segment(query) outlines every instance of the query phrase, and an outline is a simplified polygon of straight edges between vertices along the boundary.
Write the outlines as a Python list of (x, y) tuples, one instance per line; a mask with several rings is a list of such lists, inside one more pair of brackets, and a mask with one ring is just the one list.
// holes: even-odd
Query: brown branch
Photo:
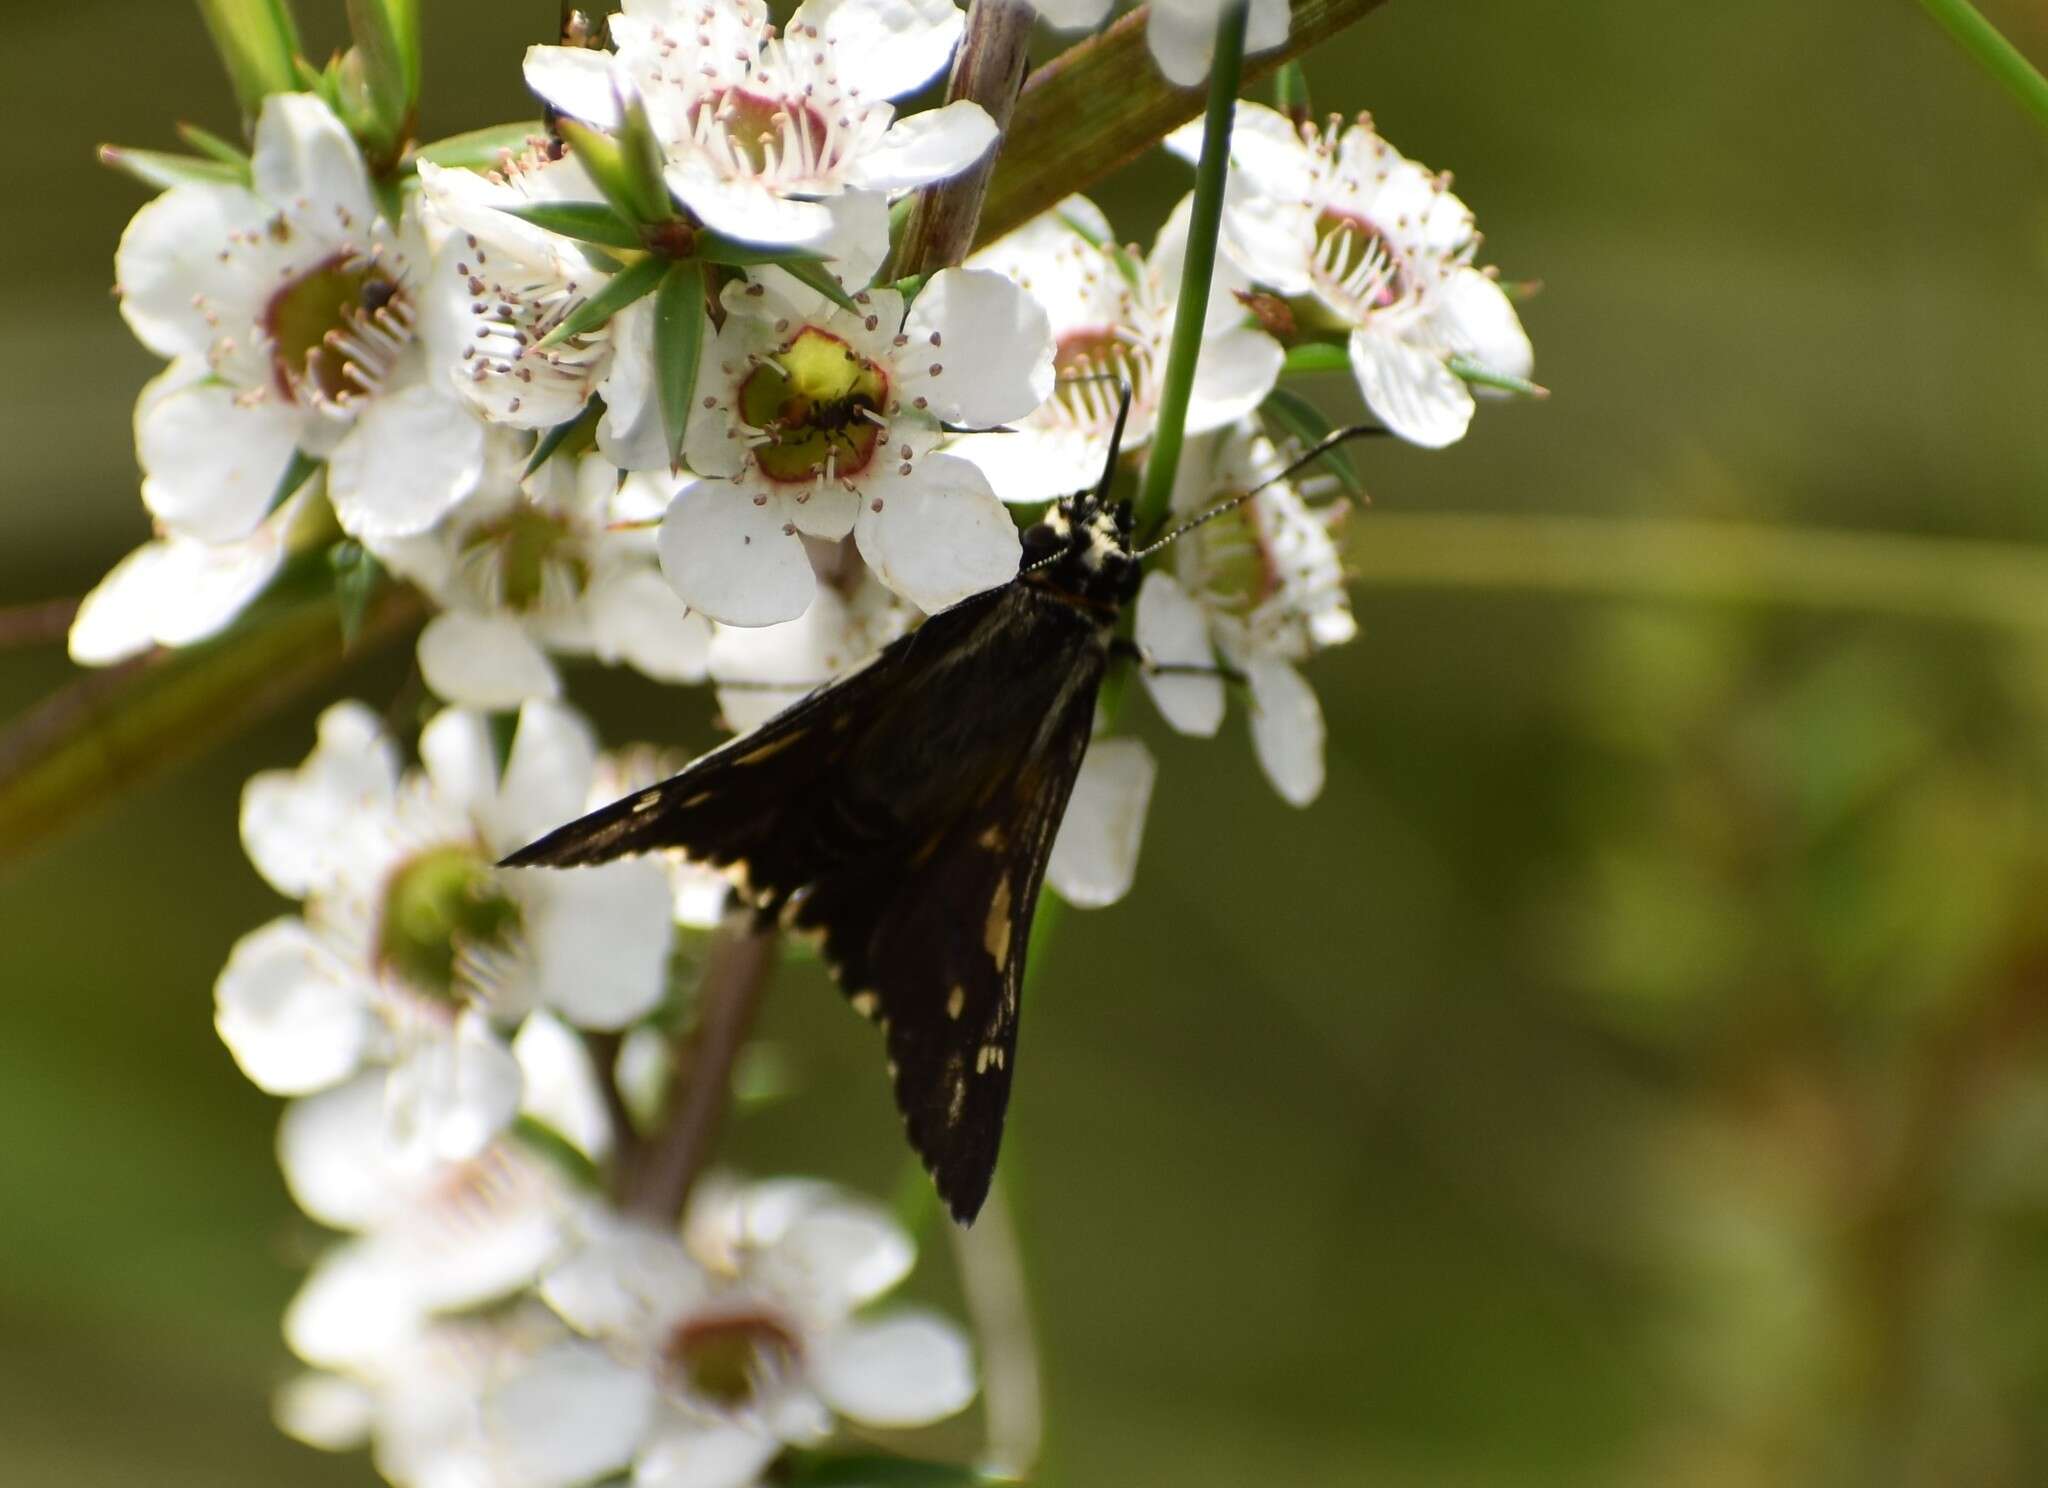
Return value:
[(962, 43), (956, 53), (946, 95), (947, 103), (966, 99), (983, 107), (998, 128), (997, 140), (978, 162), (951, 178), (926, 188), (918, 195), (896, 255), (893, 277), (927, 274), (959, 263), (973, 244), (985, 194), (1007, 141), (1011, 118), (1024, 78), (1035, 12), (1028, 0), (972, 0)]
[[(992, 241), (1123, 166), (1204, 108), (1205, 90), (1176, 88), (1162, 77), (1148, 51), (1144, 35), (1146, 10), (1130, 12), (1104, 31), (1073, 46), (1033, 73), (1019, 97), (982, 208), (976, 243)], [(1289, 39), (1282, 47), (1245, 59), (1244, 80), (1247, 86), (1323, 42), (1379, 6), (1385, 0), (1298, 0), (1293, 9)]]
[(779, 946), (779, 933), (772, 924), (764, 926), (737, 914), (716, 932), (702, 983), (698, 1021), (680, 1054), (670, 1089), (680, 1093), (668, 1109), (661, 1130), (649, 1139), (624, 1179), (625, 1209), (658, 1224), (672, 1224), (681, 1217), (691, 1188), (712, 1154), (729, 1100), (731, 1075), (769, 982)]
[(81, 603), (78, 599), (57, 599), (0, 607), (0, 650), (47, 644), (66, 637)]

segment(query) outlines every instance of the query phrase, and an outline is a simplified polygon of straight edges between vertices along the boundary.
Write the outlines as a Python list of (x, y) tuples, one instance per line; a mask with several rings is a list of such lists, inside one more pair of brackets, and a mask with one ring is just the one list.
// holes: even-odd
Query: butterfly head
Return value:
[(1106, 502), (1097, 492), (1084, 492), (1058, 501), (1042, 520), (1023, 533), (1023, 570), (1028, 577), (1081, 599), (1118, 608), (1129, 602), (1136, 593), (1142, 573), (1131, 543), (1132, 513), (1129, 501)]

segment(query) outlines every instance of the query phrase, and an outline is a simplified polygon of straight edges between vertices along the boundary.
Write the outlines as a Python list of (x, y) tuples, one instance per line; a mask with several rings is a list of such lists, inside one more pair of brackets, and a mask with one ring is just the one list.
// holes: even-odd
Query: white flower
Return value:
[[(1176, 573), (1155, 570), (1147, 575), (1137, 601), (1135, 638), (1148, 663), (1169, 667), (1210, 668), (1218, 656), (1247, 679), (1254, 750), (1272, 785), (1291, 805), (1307, 805), (1322, 788), (1324, 727), (1319, 704), (1295, 665), (1320, 649), (1348, 641), (1355, 635), (1339, 553), (1329, 533), (1330, 517), (1309, 507), (1291, 482), (1276, 482), (1250, 500), (1182, 537), (1171, 547)], [(1175, 509), (1187, 514), (1270, 480), (1285, 464), (1269, 440), (1247, 424), (1188, 451), (1174, 495)], [(1160, 711), (1179, 732), (1208, 737), (1218, 729), (1225, 704), (1220, 677), (1146, 669), (1140, 674)]]
[(1013, 284), (994, 273), (949, 269), (934, 275), (907, 311), (900, 293), (886, 289), (862, 292), (852, 313), (776, 271), (725, 290), (726, 322), (703, 353), (686, 440), (688, 462), (704, 478), (684, 488), (667, 511), (659, 542), (664, 571), (686, 602), (728, 625), (764, 625), (797, 618), (809, 607), (817, 584), (799, 535), (834, 540), (852, 534), (863, 558), (885, 585), (930, 612), (1013, 577), (1020, 552), (1014, 524), (974, 465), (933, 451), (948, 424), (985, 428), (1032, 412), (1052, 387), (1052, 346), (1044, 312)]
[(1104, 907), (1121, 899), (1132, 887), (1156, 766), (1148, 747), (1134, 737), (1092, 740), (1056, 834), (1046, 871), (1046, 882), (1069, 904), (1082, 908)]
[(247, 1075), (273, 1093), (301, 1094), (335, 1085), (366, 1064), (390, 1067), (389, 1115), (397, 1138), (442, 1158), (476, 1154), (519, 1108), (521, 1079), (500, 1032), (542, 1005), (583, 1026), (620, 1029), (650, 1009), (663, 993), (671, 930), (669, 885), (658, 864), (625, 862), (574, 874), (502, 872), (492, 866), (503, 853), (584, 810), (596, 749), (585, 724), (558, 705), (531, 702), (520, 713), (517, 737), (501, 777), (485, 719), (457, 708), (437, 714), (420, 738), (425, 771), (400, 778), (395, 750), (373, 713), (359, 704), (336, 704), (321, 719), (319, 745), (297, 771), (268, 771), (250, 780), (242, 802), (242, 839), (259, 871), (281, 893), (304, 900), (304, 918), (281, 918), (242, 939), (216, 985), (217, 1027)]
[[(1004, 501), (1031, 502), (1095, 486), (1100, 477), (1117, 411), (1119, 381), (1131, 385), (1132, 403), (1123, 448), (1133, 450), (1149, 441), (1157, 413), (1184, 257), (1191, 200), (1183, 200), (1162, 229), (1148, 260), (1115, 249), (1108, 224), (1093, 203), (1074, 197), (972, 257), (968, 266), (1002, 272), (1038, 299), (1050, 317), (1058, 380), (1052, 397), (1011, 432), (964, 435), (948, 447), (981, 466)], [(1190, 434), (1217, 427), (1251, 412), (1272, 388), (1284, 359), (1278, 342), (1248, 321), (1236, 292), (1250, 287), (1243, 275), (1219, 257), (1186, 425)]]
[(171, 531), (140, 546), (117, 563), (82, 601), (69, 632), (69, 654), (79, 665), (100, 666), (115, 663), (158, 646), (179, 647), (207, 639), (223, 630), (267, 587), (285, 561), (291, 531), (307, 504), (303, 492), (282, 504), (245, 536), (216, 543)]
[(442, 379), (428, 377), (419, 306), (427, 258), (416, 233), (392, 226), (381, 216), (364, 163), (347, 131), (320, 100), (304, 94), (267, 97), (254, 134), (253, 189), (231, 184), (179, 184), (143, 207), (124, 233), (116, 261), (123, 313), (143, 344), (172, 361), (137, 400), (135, 427), (145, 503), (165, 530), (220, 544), (250, 534), (264, 517), (296, 452), (328, 460), (328, 495), (344, 528), (362, 539), (424, 530), (474, 487), (483, 465), (483, 429)]
[(393, 1142), (382, 1116), (393, 1097), (386, 1074), (368, 1071), (347, 1083), (290, 1104), (280, 1124), (277, 1151), (292, 1195), (313, 1219), (351, 1235), (318, 1261), (285, 1315), (286, 1340), (300, 1357), (317, 1366), (375, 1372), (380, 1360), (407, 1343), (434, 1314), (471, 1309), (530, 1286), (563, 1253), (577, 1200), (549, 1164), (508, 1140), (494, 1140), (470, 1158), (452, 1162), (423, 1161), (415, 1150)]
[(980, 107), (964, 100), (898, 120), (888, 100), (919, 89), (946, 64), (965, 24), (953, 0), (805, 0), (778, 39), (761, 0), (632, 0), (609, 22), (615, 53), (552, 46), (532, 47), (524, 65), (528, 86), (560, 110), (602, 129), (619, 127), (622, 99), (638, 95), (665, 153), (665, 178), (671, 190), (704, 224), (731, 237), (757, 243), (817, 245), (828, 239), (848, 196), (905, 190), (953, 175), (979, 159), (996, 137), (994, 124)]
[(422, 225), (436, 253), (427, 310), (447, 322), (445, 372), (460, 395), (486, 419), (518, 429), (544, 430), (575, 419), (594, 394), (605, 400), (597, 431), (598, 447), (614, 465), (630, 469), (666, 467), (668, 458), (655, 386), (652, 351), (653, 299), (643, 296), (599, 327), (538, 350), (538, 343), (603, 287), (611, 275), (576, 243), (521, 220), (503, 208), (568, 201), (597, 202), (601, 197), (577, 158), (529, 155), (509, 163), (501, 176), (420, 164)]
[(574, 1328), (603, 1342), (623, 1375), (648, 1382), (657, 1400), (648, 1428), (628, 1445), (636, 1459), (635, 1482), (646, 1488), (737, 1488), (750, 1483), (787, 1443), (817, 1443), (829, 1432), (834, 1413), (873, 1427), (907, 1427), (936, 1421), (963, 1409), (976, 1390), (967, 1342), (952, 1324), (930, 1313), (902, 1308), (872, 1319), (855, 1312), (897, 1285), (915, 1257), (910, 1240), (883, 1212), (816, 1183), (791, 1180), (748, 1186), (704, 1184), (685, 1221), (683, 1240), (621, 1222), (595, 1226), (582, 1249), (545, 1279), (541, 1294)]
[(527, 699), (557, 697), (560, 681), (546, 653), (593, 656), (609, 665), (623, 661), (658, 682), (701, 681), (711, 628), (703, 618), (692, 616), (659, 574), (651, 533), (626, 520), (632, 508), (613, 465), (600, 455), (551, 458), (529, 477), (520, 477), (521, 450), (510, 435), (494, 436), (491, 470), (475, 494), (428, 534), (375, 545), (374, 551), (390, 568), (417, 584), (445, 609), (424, 628), (417, 646), (422, 675), (437, 695), (462, 705), (503, 711)]
[[(1222, 239), (1228, 253), (1255, 279), (1296, 300), (1299, 318), (1347, 332), (1351, 364), (1368, 407), (1398, 436), (1426, 447), (1443, 447), (1463, 437), (1474, 410), (1473, 395), (1448, 362), (1460, 355), (1496, 373), (1524, 379), (1533, 368), (1533, 350), (1508, 298), (1491, 276), (1472, 265), (1479, 243), (1471, 212), (1442, 177), (1403, 157), (1375, 133), (1368, 119), (1297, 128), (1287, 117), (1255, 103), (1238, 105)], [(1199, 130), (1190, 127), (1169, 136), (1168, 146), (1192, 160), (1199, 152)]]

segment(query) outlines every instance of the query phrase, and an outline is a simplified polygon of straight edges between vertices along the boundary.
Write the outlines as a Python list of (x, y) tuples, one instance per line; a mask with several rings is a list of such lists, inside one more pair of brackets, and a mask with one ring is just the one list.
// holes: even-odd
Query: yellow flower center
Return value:
[(854, 352), (842, 339), (808, 325), (769, 360), (762, 361), (740, 385), (738, 402), (741, 419), (769, 436), (754, 452), (762, 471), (774, 480), (806, 483), (818, 478), (857, 474), (871, 462), (885, 429), (878, 420), (888, 400), (889, 383), (886, 371)]
[(463, 946), (502, 946), (511, 940), (519, 925), (519, 909), (500, 887), (489, 863), (474, 847), (447, 845), (427, 850), (397, 868), (387, 883), (377, 943), (378, 961), (416, 988), (446, 998), (454, 995), (458, 958)]
[(397, 279), (374, 259), (345, 252), (333, 255), (275, 291), (264, 312), (263, 325), (272, 345), (274, 379), (280, 392), (293, 402), (340, 404), (378, 391), (394, 360), (414, 339), (414, 317), (411, 303)]

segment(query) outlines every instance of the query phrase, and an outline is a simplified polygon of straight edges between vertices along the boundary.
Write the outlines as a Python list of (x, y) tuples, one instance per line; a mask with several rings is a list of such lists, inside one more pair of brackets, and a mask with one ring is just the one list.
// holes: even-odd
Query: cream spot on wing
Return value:
[(685, 809), (694, 808), (710, 800), (714, 793), (708, 790), (694, 794), (680, 803), (681, 807)]
[(632, 809), (636, 812), (644, 812), (656, 808), (661, 803), (661, 795), (659, 790), (649, 790), (636, 799)]
[(854, 994), (849, 998), (852, 1008), (863, 1017), (872, 1018), (879, 1008), (879, 1000), (877, 994), (871, 991), (863, 991)]
[(967, 1088), (963, 1077), (955, 1073), (952, 1079), (947, 1116), (948, 1125), (958, 1124), (963, 1111)]
[(976, 1074), (983, 1074), (991, 1067), (999, 1070), (1004, 1067), (1005, 1059), (1003, 1048), (996, 1044), (991, 1043), (982, 1045), (977, 1049), (976, 1060)]
[(733, 762), (738, 765), (753, 765), (767, 760), (807, 738), (808, 729), (797, 728), (779, 738), (757, 747), (737, 757)]
[(957, 1020), (963, 1013), (965, 1002), (965, 986), (955, 985), (950, 992), (946, 1009), (949, 1018)]
[(985, 850), (992, 852), (999, 852), (1003, 850), (1007, 840), (1001, 822), (989, 824), (977, 837), (977, 845)]
[(984, 930), (984, 945), (998, 972), (1002, 972), (1006, 967), (1012, 939), (1012, 917), (1013, 899), (1010, 877), (1006, 874), (999, 883), (992, 899)]

